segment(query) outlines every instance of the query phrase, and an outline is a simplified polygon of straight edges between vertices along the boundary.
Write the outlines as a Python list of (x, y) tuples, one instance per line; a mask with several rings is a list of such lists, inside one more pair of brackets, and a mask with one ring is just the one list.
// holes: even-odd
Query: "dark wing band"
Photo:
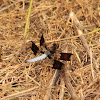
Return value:
[(59, 53), (61, 54), (60, 59), (61, 60), (71, 61), (70, 60), (71, 55), (74, 55), (71, 53)]
[(52, 68), (61, 70), (61, 69), (64, 64), (62, 62), (55, 60), (54, 59), (54, 63)]
[(31, 41), (32, 42), (32, 46), (31, 49), (36, 56), (37, 52), (39, 49), (34, 43), (35, 42)]

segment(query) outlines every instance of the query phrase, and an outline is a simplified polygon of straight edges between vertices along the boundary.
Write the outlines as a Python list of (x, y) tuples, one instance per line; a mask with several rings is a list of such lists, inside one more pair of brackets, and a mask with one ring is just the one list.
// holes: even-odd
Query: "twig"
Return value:
[(65, 67), (66, 66), (63, 66), (62, 73), (62, 75), (64, 79), (64, 81), (69, 93), (70, 93), (72, 100), (79, 100), (79, 99), (70, 81), (70, 79)]
[(60, 94), (59, 96), (59, 100), (63, 100), (64, 96), (64, 89), (65, 85), (64, 80), (65, 79), (61, 78), (61, 85), (60, 83), (61, 87)]
[(58, 68), (55, 72), (55, 73), (49, 86), (49, 89), (48, 89), (46, 94), (44, 100), (49, 100), (51, 95), (51, 93), (53, 86), (55, 86), (60, 74), (61, 70), (58, 70)]

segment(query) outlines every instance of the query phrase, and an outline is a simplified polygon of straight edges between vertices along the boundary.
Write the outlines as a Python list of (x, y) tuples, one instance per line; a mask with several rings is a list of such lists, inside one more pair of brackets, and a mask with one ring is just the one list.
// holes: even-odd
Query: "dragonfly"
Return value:
[(60, 53), (59, 52), (60, 56), (57, 60), (57, 57), (52, 57), (56, 55), (55, 54), (57, 50), (57, 48), (59, 48), (58, 44), (54, 43), (52, 47), (50, 48), (48, 48), (45, 42), (45, 40), (43, 34), (42, 35), (40, 41), (40, 47), (44, 47), (45, 49), (45, 51), (43, 51), (39, 49), (39, 48), (32, 40), (31, 43), (32, 41), (32, 46), (30, 47), (34, 54), (35, 56), (37, 54), (39, 50), (40, 50), (40, 51), (42, 54), (42, 55), (32, 59), (26, 61), (29, 62), (34, 62), (48, 58), (51, 59), (53, 59), (54, 63), (53, 62), (53, 67), (51, 68), (61, 70), (63, 65), (65, 64), (63, 63), (59, 60), (70, 61), (71, 54), (72, 55), (74, 54), (70, 53)]

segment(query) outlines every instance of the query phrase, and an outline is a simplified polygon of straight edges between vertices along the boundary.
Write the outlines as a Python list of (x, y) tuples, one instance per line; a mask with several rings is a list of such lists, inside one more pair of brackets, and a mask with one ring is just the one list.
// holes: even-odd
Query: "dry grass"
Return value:
[[(13, 100), (44, 100), (45, 95), (49, 87), (48, 86), (50, 83), (54, 74), (55, 70), (50, 67), (52, 67), (52, 63), (49, 59), (33, 63), (25, 63), (26, 60), (30, 59), (35, 57), (30, 49), (26, 51), (25, 48), (27, 47), (26, 40), (33, 40), (38, 46), (39, 44), (40, 37), (43, 32), (48, 47), (50, 47), (54, 42), (59, 43), (59, 49), (63, 52), (68, 52), (73, 53), (73, 55), (70, 62), (68, 62), (66, 67), (72, 84), (75, 90), (78, 97), (82, 100), (100, 100), (100, 73), (99, 69), (100, 63), (100, 31), (96, 31), (95, 33), (89, 34), (85, 34), (86, 33), (93, 31), (100, 27), (100, 0), (34, 0), (33, 2), (28, 30), (26, 38), (24, 37), (24, 33), (25, 27), (28, 11), (30, 0), (1, 0), (0, 3), (0, 55), (0, 59), (2, 60), (0, 63), (0, 100), (8, 100), (6, 99)], [(52, 92), (51, 99), (56, 100), (63, 98), (63, 100), (70, 100), (71, 96), (67, 88), (66, 88), (62, 78), (62, 74), (61, 73), (59, 80), (62, 80), (60, 85), (58, 81)], [(83, 44), (82, 40), (78, 36), (78, 32), (73, 21), (70, 21), (70, 11), (74, 12), (75, 16), (79, 21), (81, 25), (81, 30), (85, 36), (84, 36), (87, 43), (91, 51), (87, 51)], [(92, 62), (93, 58), (97, 61), (98, 67), (95, 66)], [(90, 52), (90, 55), (87, 53)]]

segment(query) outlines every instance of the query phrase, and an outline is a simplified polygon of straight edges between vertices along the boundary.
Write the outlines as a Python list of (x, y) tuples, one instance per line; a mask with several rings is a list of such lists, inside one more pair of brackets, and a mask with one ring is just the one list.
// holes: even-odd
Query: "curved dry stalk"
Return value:
[[(83, 34), (82, 30), (83, 32), (84, 27), (82, 26), (77, 18), (73, 13), (72, 11), (70, 14), (70, 17), (72, 21), (74, 24), (76, 30), (78, 34), (78, 35), (82, 35)], [(83, 45), (87, 52), (90, 57), (90, 59), (92, 59), (93, 64), (96, 66), (96, 71), (100, 71), (98, 69), (99, 67), (95, 58), (91, 56), (89, 45), (88, 45), (84, 36), (80, 36), (79, 38), (81, 39)], [(93, 58), (91, 58), (91, 57), (92, 57)]]

